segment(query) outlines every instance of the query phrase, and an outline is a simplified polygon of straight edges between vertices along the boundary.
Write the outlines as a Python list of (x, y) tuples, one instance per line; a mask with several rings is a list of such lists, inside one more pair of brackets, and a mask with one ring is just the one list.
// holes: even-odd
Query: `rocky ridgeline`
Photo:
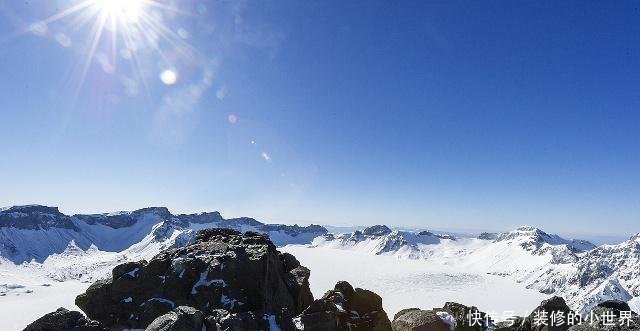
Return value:
[[(320, 299), (314, 300), (309, 288), (310, 271), (299, 263), (293, 255), (279, 252), (266, 235), (250, 232), (243, 233), (227, 229), (208, 229), (198, 232), (194, 242), (186, 246), (166, 250), (149, 261), (131, 262), (119, 265), (113, 269), (111, 278), (96, 282), (76, 298), (76, 304), (87, 314), (61, 309), (46, 315), (29, 325), (24, 331), (102, 331), (125, 330), (174, 331), (268, 331), (481, 331), (486, 329), (525, 331), (560, 330), (586, 331), (603, 330), (634, 330), (640, 327), (640, 319), (635, 313), (629, 326), (599, 324), (576, 326), (552, 326), (550, 317), (546, 319), (547, 326), (538, 325), (539, 316), (518, 317), (510, 321), (494, 324), (490, 317), (474, 308), (451, 302), (433, 310), (405, 309), (396, 314), (392, 322), (383, 309), (382, 298), (369, 290), (354, 288), (347, 282), (339, 282)], [(572, 313), (562, 298), (555, 297), (542, 303), (535, 311), (544, 311), (548, 316), (558, 311), (567, 314)], [(622, 302), (606, 302), (594, 309), (599, 314), (609, 313), (620, 317), (629, 307)]]

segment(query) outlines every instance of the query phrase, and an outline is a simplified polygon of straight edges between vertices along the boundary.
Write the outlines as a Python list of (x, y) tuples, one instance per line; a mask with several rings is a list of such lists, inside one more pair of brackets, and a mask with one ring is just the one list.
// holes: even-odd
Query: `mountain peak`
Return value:
[(124, 211), (120, 212), (99, 214), (92, 214), (88, 215), (78, 214), (74, 215), (74, 218), (78, 219), (90, 225), (99, 224), (110, 227), (115, 229), (129, 227), (144, 219), (161, 220), (168, 220), (172, 218), (172, 215), (166, 207), (148, 207), (128, 212)]
[(530, 232), (537, 231), (541, 231), (540, 229), (532, 226), (526, 225), (524, 225), (517, 228), (516, 231)]
[(60, 215), (64, 215), (59, 211), (58, 207), (54, 207), (34, 204), (35, 205), (23, 205), (13, 206), (0, 210), (0, 213), (38, 213), (43, 214)]
[(70, 229), (76, 231), (78, 230), (69, 217), (61, 213), (57, 207), (53, 207), (38, 205), (25, 205), (23, 206), (13, 206), (0, 210), (0, 227), (36, 230), (40, 229), (59, 228)]
[(364, 236), (365, 235), (380, 236), (386, 235), (391, 233), (392, 231), (390, 228), (385, 225), (376, 225), (365, 228), (363, 231)]
[(595, 245), (585, 240), (570, 239), (566, 239), (554, 234), (549, 234), (538, 228), (526, 225), (519, 227), (515, 230), (498, 234), (495, 241), (517, 241), (523, 248), (535, 250), (546, 244), (553, 246), (565, 245), (574, 252), (581, 252), (590, 250), (596, 247)]

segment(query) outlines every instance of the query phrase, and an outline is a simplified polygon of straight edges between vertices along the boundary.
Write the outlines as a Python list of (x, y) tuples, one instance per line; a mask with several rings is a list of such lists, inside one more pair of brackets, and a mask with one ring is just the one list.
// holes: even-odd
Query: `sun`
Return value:
[(145, 0), (93, 0), (93, 5), (105, 16), (113, 18), (122, 22), (138, 22), (145, 6)]
[[(82, 41), (76, 42), (81, 59), (74, 71), (75, 93), (79, 95), (87, 77), (91, 77), (91, 65), (98, 64), (109, 76), (119, 72), (125, 81), (139, 83), (144, 89), (148, 89), (147, 77), (159, 76), (160, 81), (166, 85), (174, 85), (180, 77), (175, 67), (178, 60), (191, 61), (196, 52), (172, 24), (177, 17), (194, 15), (191, 12), (175, 8), (171, 0), (76, 0), (74, 4), (58, 11), (53, 15), (33, 24), (31, 29), (35, 33), (46, 32), (49, 25), (58, 24), (58, 29), (64, 29), (64, 37), (70, 35)], [(158, 76), (150, 74), (150, 70), (159, 70)], [(150, 69), (150, 62), (158, 69)]]

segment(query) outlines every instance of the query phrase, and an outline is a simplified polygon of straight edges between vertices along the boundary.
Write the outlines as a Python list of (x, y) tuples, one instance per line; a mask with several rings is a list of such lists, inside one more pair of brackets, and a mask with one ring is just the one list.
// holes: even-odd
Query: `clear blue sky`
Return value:
[[(219, 210), (226, 216), (245, 215), (272, 222), (346, 224), (384, 223), (401, 226), (499, 230), (529, 223), (553, 232), (629, 234), (640, 231), (640, 11), (638, 2), (554, 1), (405, 1), (392, 3), (377, 1), (177, 1), (178, 11), (151, 2), (132, 9), (116, 0), (113, 6), (98, 0), (66, 16), (63, 10), (82, 1), (7, 1), (0, 1), (0, 205), (37, 203), (57, 206), (68, 213), (128, 210), (152, 205), (165, 206), (176, 212)], [(109, 18), (100, 30), (101, 17)]]

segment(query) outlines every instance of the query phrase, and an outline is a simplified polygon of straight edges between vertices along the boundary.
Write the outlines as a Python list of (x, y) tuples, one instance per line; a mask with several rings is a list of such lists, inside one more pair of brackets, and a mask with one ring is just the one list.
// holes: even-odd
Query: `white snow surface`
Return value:
[(533, 227), (525, 226), (505, 233), (483, 236), (490, 239), (456, 238), (439, 235), (424, 231), (420, 233), (401, 231), (377, 231), (381, 229), (377, 225), (374, 230), (366, 230), (351, 233), (335, 235), (330, 234), (316, 238), (313, 243), (313, 247), (357, 251), (372, 255), (391, 256), (402, 259), (425, 261), (431, 264), (448, 266), (474, 274), (489, 274), (508, 278), (523, 287), (551, 295), (558, 295), (564, 297), (570, 307), (581, 314), (585, 314), (600, 302), (613, 299), (628, 301), (640, 296), (640, 235), (635, 235), (625, 242), (615, 245), (605, 245), (598, 247), (586, 241), (580, 240), (568, 240), (555, 235), (551, 235)]
[(436, 312), (436, 314), (443, 322), (449, 326), (450, 331), (455, 331), (456, 326), (456, 322), (455, 317), (448, 313), (443, 311)]
[[(367, 252), (327, 247), (313, 247), (301, 245), (289, 245), (279, 249), (297, 256), (300, 262), (311, 270), (310, 284), (314, 297), (320, 297), (340, 280), (348, 281), (355, 287), (364, 288), (373, 291), (382, 297), (385, 310), (391, 317), (401, 309), (413, 307), (424, 309), (430, 309), (443, 306), (448, 301), (477, 306), (484, 311), (514, 311), (519, 314), (524, 314), (535, 308), (543, 300), (550, 296), (528, 289), (509, 278), (487, 274), (483, 263), (475, 263), (470, 259), (459, 264), (434, 262), (422, 259), (408, 259), (392, 255), (373, 255)], [(478, 244), (472, 241), (467, 243), (471, 247)]]

